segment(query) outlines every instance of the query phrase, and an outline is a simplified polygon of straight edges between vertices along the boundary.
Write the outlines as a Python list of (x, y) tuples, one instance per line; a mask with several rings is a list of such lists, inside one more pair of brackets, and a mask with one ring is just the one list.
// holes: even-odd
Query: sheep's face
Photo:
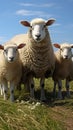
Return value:
[(46, 32), (47, 26), (49, 26), (54, 23), (55, 20), (53, 19), (49, 19), (51, 20), (46, 21), (40, 18), (35, 18), (37, 19), (33, 19), (30, 23), (27, 21), (21, 21), (21, 24), (30, 28), (31, 35), (35, 42), (36, 41), (38, 43), (42, 41), (46, 36)]
[(11, 63), (11, 62), (15, 61), (16, 58), (17, 60), (18, 54), (17, 47), (7, 47), (5, 48), (4, 49), (4, 55), (7, 61)]
[(72, 51), (73, 45), (67, 44), (68, 43), (64, 44), (66, 43), (59, 45), (61, 44), (54, 44), (55, 47), (60, 49), (60, 54), (63, 59), (67, 59), (72, 58)]
[(60, 52), (62, 57), (64, 58), (62, 59), (68, 59), (72, 57), (72, 51), (71, 47), (63, 47), (65, 48), (60, 48)]
[(18, 50), (19, 49), (23, 48), (25, 45), (26, 44), (19, 44), (18, 46), (15, 44), (11, 45), (7, 45), (9, 46), (5, 45), (7, 46), (0, 45), (0, 49), (3, 50), (3, 53), (6, 60), (10, 63), (14, 62), (15, 60), (19, 58), (18, 55), (19, 55)]
[(37, 23), (35, 26), (34, 24), (31, 28), (32, 32), (32, 36), (33, 38), (36, 42), (40, 42), (41, 41), (45, 38), (46, 34), (45, 28), (47, 28), (43, 25), (45, 24), (40, 24), (38, 25)]

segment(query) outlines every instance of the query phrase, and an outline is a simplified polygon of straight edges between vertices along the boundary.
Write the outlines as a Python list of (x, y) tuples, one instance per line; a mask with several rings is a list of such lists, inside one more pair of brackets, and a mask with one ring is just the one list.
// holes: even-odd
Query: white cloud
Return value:
[(21, 6), (35, 6), (35, 4), (27, 3), (20, 3)]
[(15, 12), (17, 13), (15, 14), (25, 16), (31, 15), (35, 15), (42, 14), (42, 12), (40, 11), (33, 11), (29, 10), (31, 11), (27, 10), (21, 9), (23, 10), (19, 10)]
[(62, 25), (58, 23), (55, 23), (51, 26), (57, 26), (55, 27), (60, 26)]
[(48, 14), (42, 11), (34, 11), (21, 9), (21, 10), (16, 11), (16, 15), (27, 16), (34, 16), (45, 17), (48, 18), (53, 16), (50, 14)]
[(45, 4), (41, 4), (37, 5), (39, 4), (26, 3), (20, 3), (21, 6), (25, 6), (26, 7), (30, 6), (35, 7), (51, 7), (55, 6), (55, 3), (51, 3), (47, 4), (49, 3)]

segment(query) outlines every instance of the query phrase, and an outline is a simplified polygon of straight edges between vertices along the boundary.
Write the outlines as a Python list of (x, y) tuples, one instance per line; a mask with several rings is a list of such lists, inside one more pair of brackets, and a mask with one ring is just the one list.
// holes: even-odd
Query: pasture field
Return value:
[(29, 98), (29, 93), (25, 91), (25, 89), (22, 85), (22, 90), (20, 91), (15, 90), (15, 99), (16, 99), (14, 103), (11, 103), (8, 98), (7, 102), (2, 99), (4, 98), (0, 96), (0, 130), (73, 130), (73, 82), (70, 83), (71, 87), (70, 86), (71, 96), (69, 99), (66, 97), (65, 86), (64, 88), (65, 84), (63, 80), (63, 87), (62, 92), (63, 96), (63, 100), (58, 100), (56, 96), (56, 98), (53, 98), (52, 92), (53, 88), (53, 81), (50, 79), (46, 79), (45, 84), (45, 91), (47, 99), (46, 103), (43, 103), (39, 101), (40, 97), (40, 91), (39, 84), (39, 80), (35, 80), (35, 86), (36, 84), (35, 93), (35, 99), (34, 101), (30, 101)]

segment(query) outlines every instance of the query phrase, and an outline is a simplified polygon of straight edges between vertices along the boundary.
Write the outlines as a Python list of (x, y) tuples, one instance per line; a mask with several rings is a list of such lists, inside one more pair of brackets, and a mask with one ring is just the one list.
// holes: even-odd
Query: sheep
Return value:
[(10, 99), (13, 103), (14, 99), (14, 89), (16, 85), (18, 85), (19, 82), (21, 78), (22, 72), (22, 66), (19, 54), (18, 49), (22, 49), (20, 48), (24, 47), (25, 44), (21, 44), (17, 46), (17, 45), (10, 42), (11, 45), (7, 45), (3, 44), (5, 45), (0, 45), (0, 75), (1, 91), (1, 96), (3, 93), (4, 97), (4, 100), (8, 99), (7, 98), (8, 84), (10, 84)]
[[(29, 29), (27, 33), (28, 34), (22, 34), (14, 36), (11, 40), (12, 41), (19, 44), (21, 42), (26, 43), (25, 49), (24, 47), (23, 49), (18, 52), (20, 52), (20, 56), (23, 64), (23, 75), (22, 79), (24, 83), (26, 82), (23, 80), (27, 79), (25, 78), (28, 77), (27, 82), (28, 83), (29, 81), (30, 93), (30, 94), (33, 99), (34, 95), (34, 82), (33, 77), (40, 78), (41, 94), (41, 100), (45, 100), (44, 85), (44, 81), (46, 76), (47, 77), (51, 76), (54, 70), (55, 64), (54, 52), (52, 44), (50, 37), (50, 35), (47, 27), (53, 24), (55, 20), (56, 19), (50, 19), (46, 21), (44, 19), (40, 18), (35, 18), (37, 19), (33, 19), (31, 22), (25, 21), (21, 21), (20, 23), (24, 26), (29, 27)], [(24, 76), (26, 75), (24, 74), (28, 75), (29, 76)]]
[(62, 81), (60, 80), (66, 79), (66, 84), (67, 96), (69, 97), (70, 96), (69, 85), (69, 80), (72, 80), (73, 78), (73, 62), (71, 58), (72, 58), (72, 51), (73, 45), (66, 43), (62, 43), (64, 44), (54, 44), (55, 47), (59, 49), (59, 50), (55, 52), (55, 60), (56, 58), (55, 63), (55, 68), (52, 78), (53, 76), (54, 83), (54, 87), (53, 92), (55, 96), (56, 89), (56, 85), (58, 82), (58, 90), (59, 88), (58, 94), (58, 98), (61, 99), (62, 99), (62, 95), (61, 91), (62, 87)]

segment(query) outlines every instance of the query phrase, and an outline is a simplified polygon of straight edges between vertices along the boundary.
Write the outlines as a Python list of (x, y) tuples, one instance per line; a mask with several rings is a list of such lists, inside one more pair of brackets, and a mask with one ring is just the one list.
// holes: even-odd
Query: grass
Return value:
[[(22, 90), (20, 92), (18, 91), (15, 92), (15, 97), (17, 101), (18, 102), (11, 103), (9, 100), (5, 101), (4, 102), (3, 97), (0, 97), (0, 130), (73, 130), (73, 86), (71, 82), (71, 89), (70, 87), (71, 93), (71, 98), (69, 99), (66, 98), (65, 88), (63, 87), (63, 91), (64, 99), (62, 100), (57, 100), (57, 98), (54, 100), (52, 95), (53, 83), (51, 79), (46, 79), (45, 84), (45, 88), (46, 96), (48, 101), (45, 103), (43, 103), (39, 102), (40, 96), (39, 80), (35, 80), (36, 87), (35, 92), (35, 98), (38, 99), (32, 102), (28, 101), (29, 97), (29, 93), (24, 91), (26, 90), (24, 88), (22, 85)], [(63, 81), (63, 86), (64, 86), (65, 83)]]

